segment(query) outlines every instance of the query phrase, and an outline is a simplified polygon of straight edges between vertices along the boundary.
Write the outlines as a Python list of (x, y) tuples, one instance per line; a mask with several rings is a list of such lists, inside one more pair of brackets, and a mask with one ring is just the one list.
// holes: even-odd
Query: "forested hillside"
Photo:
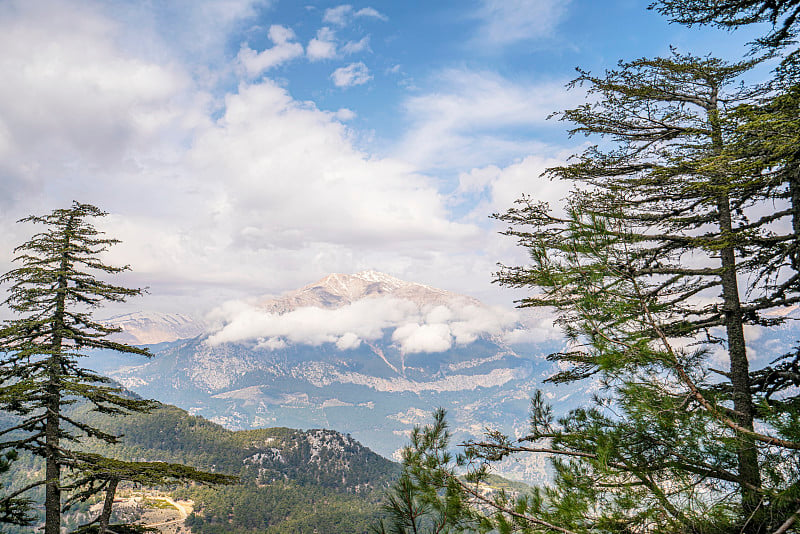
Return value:
[[(219, 487), (175, 485), (163, 488), (174, 496), (195, 501), (195, 512), (186, 520), (193, 532), (251, 534), (305, 532), (368, 532), (370, 523), (377, 518), (380, 498), (398, 470), (396, 464), (377, 455), (348, 436), (327, 430), (303, 431), (281, 428), (234, 432), (172, 406), (164, 406), (148, 414), (137, 414), (122, 419), (87, 414), (88, 407), (82, 405), (70, 415), (93, 418), (100, 428), (124, 435), (119, 445), (92, 443), (87, 450), (127, 461), (156, 461), (180, 463), (206, 470), (239, 476), (241, 481), (236, 485)], [(22, 458), (13, 464), (5, 480), (19, 479), (39, 465)], [(29, 532), (31, 527), (9, 527), (8, 532)], [(77, 513), (85, 511), (86, 506), (78, 506)], [(77, 523), (66, 518), (65, 525)]]

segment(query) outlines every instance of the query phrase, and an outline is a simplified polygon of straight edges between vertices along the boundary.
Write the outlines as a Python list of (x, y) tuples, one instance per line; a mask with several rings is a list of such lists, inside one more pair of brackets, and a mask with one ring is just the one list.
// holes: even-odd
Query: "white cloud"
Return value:
[(334, 115), (338, 120), (343, 121), (350, 121), (356, 117), (356, 113), (348, 108), (341, 108), (336, 111)]
[(482, 4), (475, 15), (483, 21), (480, 33), (480, 40), (495, 45), (506, 45), (522, 40), (541, 39), (551, 37), (556, 27), (565, 16), (571, 0), (482, 0)]
[(353, 6), (344, 4), (333, 8), (326, 9), (323, 16), (323, 22), (329, 23), (341, 26), (344, 26), (353, 12)]
[(369, 36), (366, 36), (358, 41), (349, 41), (342, 46), (341, 49), (342, 54), (346, 55), (350, 55), (361, 52), (365, 50), (369, 50), (369, 46), (370, 40)]
[(323, 27), (318, 30), (315, 38), (311, 39), (306, 49), (307, 55), (311, 61), (317, 61), (334, 58), (337, 54), (336, 51), (335, 32), (328, 27)]
[(221, 329), (209, 338), (209, 343), (214, 344), (272, 338), (282, 338), (294, 343), (302, 343), (316, 345), (327, 342), (340, 342), (347, 346), (354, 346), (356, 339), (373, 340), (380, 338), (384, 329), (402, 322), (408, 317), (415, 317), (420, 313), (415, 305), (409, 301), (386, 298), (387, 299), (365, 299), (337, 309), (325, 309), (313, 307), (300, 308), (282, 315), (266, 313), (256, 306), (248, 306), (241, 303), (230, 303), (215, 312), (215, 317), (226, 317), (226, 323)]
[(336, 69), (331, 75), (332, 80), (337, 87), (348, 87), (365, 84), (372, 78), (366, 65), (361, 61), (356, 63), (352, 63), (347, 66)]
[(280, 350), (286, 348), (288, 345), (284, 339), (278, 338), (268, 338), (258, 343), (257, 348), (265, 348), (269, 350)]
[(339, 338), (336, 342), (337, 348), (341, 350), (350, 350), (358, 348), (362, 342), (360, 338), (355, 334), (351, 332), (347, 332)]
[[(16, 201), (19, 209), (50, 191), (68, 188), (82, 199), (101, 195), (108, 177), (89, 187), (74, 187), (84, 182), (84, 165), (104, 173), (129, 173), (146, 167), (153, 158), (168, 159), (173, 156), (164, 145), (178, 136), (185, 140), (184, 130), (203, 121), (201, 113), (205, 96), (194, 92), (190, 75), (173, 65), (161, 65), (121, 52), (113, 39), (117, 24), (84, 6), (59, 2), (9, 2), (0, 5), (0, 80), (0, 192), (0, 202)], [(132, 189), (150, 186), (150, 177), (144, 175), (140, 184), (124, 184), (115, 191), (123, 198)]]
[(346, 26), (353, 17), (363, 17), (374, 18), (385, 21), (389, 18), (370, 6), (356, 11), (351, 5), (344, 4), (331, 8), (325, 10), (323, 17), (323, 22), (329, 23), (339, 26)]
[(371, 7), (367, 7), (356, 11), (354, 15), (357, 17), (369, 17), (376, 18), (383, 21), (387, 21), (388, 17)]
[(408, 300), (387, 297), (363, 299), (336, 309), (309, 307), (299, 308), (284, 314), (271, 314), (254, 304), (238, 301), (226, 303), (211, 314), (210, 319), (218, 324), (217, 330), (207, 341), (212, 344), (255, 341), (266, 348), (281, 347), (281, 342), (317, 345), (324, 343), (334, 343), (342, 350), (357, 348), (362, 342), (380, 339), (386, 329), (394, 329), (392, 339), (403, 353), (439, 352), (448, 350), (454, 346), (472, 343), (481, 336), (500, 336), (520, 329), (518, 312), (502, 308), (480, 306), (456, 300), (452, 304), (433, 306), (418, 305)]
[(571, 189), (570, 182), (562, 180), (552, 180), (542, 175), (546, 169), (564, 164), (568, 156), (568, 151), (554, 152), (551, 157), (529, 156), (518, 162), (502, 168), (492, 165), (481, 168), (476, 168), (459, 176), (459, 186), (456, 194), (480, 196), (485, 200), (472, 203), (474, 217), (481, 217), (488, 213), (502, 212), (513, 206), (514, 201), (526, 195), (537, 201), (549, 203), (554, 212), (560, 215), (563, 204), (562, 200), (567, 197)]
[(400, 344), (401, 350), (405, 353), (419, 353), (442, 352), (451, 348), (452, 344), (452, 337), (449, 326), (445, 324), (406, 324), (397, 328), (393, 334), (392, 339)]
[(308, 45), (306, 50), (308, 58), (312, 61), (317, 61), (336, 58), (342, 56), (350, 55), (369, 50), (370, 41), (370, 37), (366, 36), (356, 41), (348, 41), (340, 47), (338, 46), (335, 32), (330, 27), (323, 27), (317, 31), (316, 37), (311, 40)]
[(565, 93), (562, 81), (525, 83), (512, 81), (494, 73), (459, 69), (448, 69), (439, 74), (430, 91), (407, 98), (404, 106), (411, 125), (400, 147), (400, 157), (416, 162), (422, 167), (449, 167), (462, 169), (466, 166), (483, 166), (490, 162), (553, 150), (531, 136), (520, 135), (519, 128), (542, 128), (550, 126), (545, 120), (554, 111), (565, 109), (578, 102), (582, 96), (579, 91)]
[[(204, 55), (195, 59), (193, 49), (207, 54), (250, 12), (255, 2), (235, 1), (238, 18), (222, 20), (224, 31), (212, 25), (214, 9), (191, 21), (191, 28), (223, 33), (197, 36), (198, 47), (170, 42), (169, 28), (148, 21), (137, 4), (133, 26), (96, 2), (0, 2), (0, 150), (0, 221), (4, 226), (0, 264), (7, 266), (11, 248), (29, 235), (30, 228), (13, 224), (14, 219), (68, 205), (73, 199), (94, 203), (113, 213), (100, 226), (124, 242), (107, 255), (112, 264), (131, 264), (134, 270), (119, 281), (152, 288), (148, 297), (131, 301), (126, 310), (150, 308), (168, 311), (203, 310), (221, 299), (286, 290), (327, 274), (374, 268), (442, 287), (464, 289), (481, 298), (511, 300), (488, 283), (497, 257), (493, 243), (499, 239), (483, 230), (484, 216), (465, 221), (453, 216), (450, 194), (442, 192), (438, 178), (421, 174), (413, 160), (372, 155), (353, 145), (358, 134), (342, 123), (355, 117), (353, 110), (322, 111), (311, 102), (298, 101), (277, 81), (245, 82), (222, 93), (206, 92), (216, 78), (232, 75)], [(274, 45), (295, 43), (290, 28), (275, 26), (269, 33)], [(134, 37), (138, 30), (162, 38), (137, 49)], [(470, 336), (444, 320), (455, 341)], [(500, 180), (485, 186), (481, 194), (500, 188)], [(270, 63), (261, 55), (253, 73)], [(331, 30), (320, 34), (321, 39), (336, 40)]]
[[(29, 227), (12, 224), (18, 218), (69, 205), (72, 199), (97, 204), (114, 215), (100, 222), (103, 229), (124, 242), (107, 254), (110, 262), (134, 267), (120, 282), (152, 287), (149, 297), (133, 300), (126, 309), (149, 308), (177, 311), (185, 307), (201, 309), (224, 298), (289, 289), (333, 271), (350, 272), (372, 267), (417, 279), (426, 272), (448, 279), (449, 256), (483, 239), (477, 226), (452, 221), (446, 199), (433, 179), (416, 173), (413, 166), (395, 159), (372, 156), (353, 147), (353, 133), (342, 122), (356, 116), (351, 110), (323, 111), (308, 102), (296, 101), (278, 82), (244, 83), (214, 102), (199, 86), (186, 65), (140, 58), (113, 40), (116, 22), (80, 4), (21, 2), (0, 4), (0, 96), (0, 197), (4, 247), (0, 263), (7, 266), (11, 248), (29, 235)], [(289, 42), (289, 31), (274, 29), (275, 42)], [(465, 261), (455, 268), (479, 273)]]
[(303, 55), (304, 51), (303, 46), (295, 41), (296, 36), (293, 30), (279, 25), (271, 25), (268, 35), (275, 46), (259, 53), (249, 48), (248, 44), (243, 44), (237, 57), (238, 61), (250, 78), (255, 77), (270, 69)]

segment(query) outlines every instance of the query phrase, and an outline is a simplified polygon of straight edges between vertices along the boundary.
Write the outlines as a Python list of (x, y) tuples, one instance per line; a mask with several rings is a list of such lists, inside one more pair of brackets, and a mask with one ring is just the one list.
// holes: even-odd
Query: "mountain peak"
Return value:
[(477, 304), (477, 300), (444, 290), (418, 283), (406, 281), (385, 273), (373, 270), (365, 270), (354, 274), (332, 273), (317, 281), (273, 299), (265, 299), (259, 303), (269, 313), (284, 313), (302, 307), (338, 308), (365, 298), (390, 297), (412, 301), (420, 305), (433, 305), (446, 304), (457, 300)]

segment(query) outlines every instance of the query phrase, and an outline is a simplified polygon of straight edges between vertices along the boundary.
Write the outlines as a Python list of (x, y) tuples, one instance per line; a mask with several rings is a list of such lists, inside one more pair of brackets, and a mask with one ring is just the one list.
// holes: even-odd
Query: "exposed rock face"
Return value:
[[(525, 332), (525, 344), (511, 344), (506, 334), (481, 326), (502, 311), (485, 306), (476, 299), (372, 271), (351, 274), (334, 274), (282, 296), (248, 303), (248, 321), (283, 321), (281, 328), (258, 338), (258, 333), (222, 342), (211, 342), (220, 329), (204, 333), (201, 324), (186, 316), (145, 313), (118, 316), (108, 321), (124, 328), (118, 339), (133, 343), (150, 343), (177, 340), (158, 348), (154, 358), (139, 365), (121, 364), (103, 371), (141, 395), (177, 405), (235, 430), (275, 426), (302, 428), (328, 428), (346, 432), (382, 455), (397, 458), (396, 452), (407, 443), (412, 426), (429, 422), (434, 408), (447, 408), (455, 443), (480, 436), (487, 428), (498, 429), (517, 439), (527, 434), (530, 397), (537, 388), (544, 389), (558, 414), (585, 403), (597, 385), (589, 383), (556, 386), (542, 382), (557, 371), (543, 356), (563, 349), (563, 341), (545, 330), (548, 317), (538, 317), (539, 331), (499, 320), (501, 327)], [(798, 338), (795, 322), (789, 321), (776, 328), (750, 330), (749, 354), (756, 366), (788, 351)], [(352, 313), (355, 308), (384, 313), (400, 305), (403, 324), (384, 321), (375, 333), (326, 330), (300, 319), (337, 322), (339, 314)], [(541, 480), (546, 474), (541, 456), (504, 466), (503, 473), (529, 481)], [(445, 345), (440, 349), (413, 350), (397, 332), (406, 329), (422, 336), (444, 333)], [(296, 335), (287, 326), (324, 332), (315, 339)], [(799, 317), (798, 307), (789, 307), (775, 312), (775, 316)], [(253, 463), (281, 460), (269, 449)], [(355, 318), (374, 319), (363, 313)]]
[[(298, 428), (330, 428), (351, 434), (364, 444), (389, 458), (405, 445), (413, 425), (427, 422), (434, 408), (446, 407), (456, 442), (480, 436), (487, 426), (520, 436), (526, 433), (530, 394), (550, 373), (552, 365), (541, 356), (559, 348), (559, 342), (527, 347), (524, 353), (506, 343), (494, 323), (507, 327), (508, 317), (496, 322), (495, 313), (509, 313), (489, 307), (472, 298), (372, 271), (349, 274), (334, 274), (285, 295), (249, 303), (247, 321), (282, 321), (313, 309), (349, 311), (365, 302), (402, 305), (401, 323), (392, 323), (370, 337), (362, 333), (358, 343), (341, 344), (342, 337), (302, 342), (285, 333), (220, 342), (211, 339), (219, 330), (191, 339), (173, 342), (159, 349), (153, 359), (141, 365), (118, 368), (109, 374), (139, 394), (174, 404), (236, 430), (280, 425)], [(139, 339), (160, 339), (167, 327), (143, 319), (123, 321), (127, 333), (135, 330)], [(518, 464), (505, 472), (530, 480), (545, 477), (542, 463)], [(415, 346), (424, 350), (410, 350), (398, 332), (404, 329), (420, 336)], [(423, 337), (443, 334), (445, 342), (440, 350)], [(145, 333), (148, 326), (154, 327), (152, 336)], [(336, 321), (336, 314), (321, 315)], [(302, 322), (297, 328), (310, 328)]]
[(285, 313), (303, 307), (336, 308), (367, 298), (390, 296), (399, 299), (408, 300), (420, 306), (444, 305), (457, 303), (462, 304), (482, 305), (478, 300), (451, 292), (422, 284), (405, 281), (384, 273), (368, 270), (353, 274), (331, 274), (318, 281), (274, 299), (264, 299), (259, 304), (269, 313)]

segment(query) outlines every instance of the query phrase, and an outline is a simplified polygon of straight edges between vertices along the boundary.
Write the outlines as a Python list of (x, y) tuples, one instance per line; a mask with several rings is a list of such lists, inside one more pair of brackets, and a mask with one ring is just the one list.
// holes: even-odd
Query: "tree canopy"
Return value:
[[(762, 84), (746, 85), (741, 80), (762, 58), (733, 63), (674, 51), (667, 57), (622, 62), (600, 75), (582, 71), (572, 85), (587, 89), (587, 103), (557, 115), (570, 124), (570, 133), (591, 136), (597, 143), (546, 175), (573, 183), (573, 193), (556, 210), (528, 195), (496, 219), (508, 224), (506, 232), (529, 252), (529, 265), (502, 266), (495, 280), (504, 285), (532, 290), (519, 306), (553, 308), (567, 339), (565, 350), (550, 356), (562, 369), (549, 382), (585, 382), (598, 390), (591, 403), (556, 419), (540, 393), (533, 397), (529, 432), (517, 440), (491, 430), (484, 440), (468, 442), (459, 458), (446, 458), (432, 445), (448, 438), (439, 412), (433, 424), (417, 430), (425, 438), (413, 440), (404, 458), (411, 501), (430, 507), (457, 487), (464, 512), (440, 531), (557, 532), (786, 532), (800, 516), (800, 408), (798, 351), (789, 348), (772, 363), (751, 369), (745, 328), (772, 328), (784, 322), (786, 308), (800, 302), (799, 238), (800, 200), (798, 193), (796, 90), (780, 75)], [(554, 484), (517, 495), (486, 493), (485, 479), (493, 462), (518, 454), (546, 454), (555, 472)], [(732, 6), (735, 2), (660, 2), (673, 7)], [(791, 29), (793, 3), (777, 6)], [(411, 532), (398, 521), (397, 532)], [(748, 14), (767, 18), (767, 10)]]
[[(0, 502), (7, 509), (22, 504), (20, 496), (37, 487), (45, 486), (45, 534), (60, 534), (61, 512), (73, 503), (104, 491), (112, 497), (118, 481), (159, 484), (166, 479), (193, 480), (203, 482), (226, 482), (228, 478), (211, 473), (202, 473), (186, 466), (141, 462), (122, 462), (83, 452), (82, 445), (87, 439), (116, 444), (120, 436), (106, 432), (90, 421), (72, 417), (67, 408), (79, 402), (90, 405), (91, 412), (119, 416), (153, 409), (159, 403), (132, 396), (107, 378), (79, 365), (86, 349), (103, 349), (126, 353), (150, 355), (146, 349), (112, 341), (108, 336), (120, 330), (95, 320), (92, 312), (107, 302), (123, 302), (128, 297), (140, 295), (142, 290), (117, 286), (97, 278), (98, 274), (112, 275), (128, 270), (128, 266), (119, 267), (106, 264), (101, 255), (119, 240), (105, 237), (89, 220), (107, 214), (95, 206), (74, 202), (70, 208), (56, 210), (44, 216), (31, 216), (19, 221), (44, 226), (43, 230), (15, 249), (17, 267), (0, 277), (0, 282), (9, 284), (9, 296), (4, 303), (21, 318), (6, 321), (0, 328), (0, 410), (16, 416), (15, 424), (1, 431), (0, 451), (10, 460), (17, 451), (26, 451), (45, 460), (44, 478), (21, 488), (14, 488)], [(30, 523), (32, 516), (7, 514), (5, 519), (18, 523)], [(110, 512), (110, 504), (100, 517), (100, 532), (104, 531)]]

